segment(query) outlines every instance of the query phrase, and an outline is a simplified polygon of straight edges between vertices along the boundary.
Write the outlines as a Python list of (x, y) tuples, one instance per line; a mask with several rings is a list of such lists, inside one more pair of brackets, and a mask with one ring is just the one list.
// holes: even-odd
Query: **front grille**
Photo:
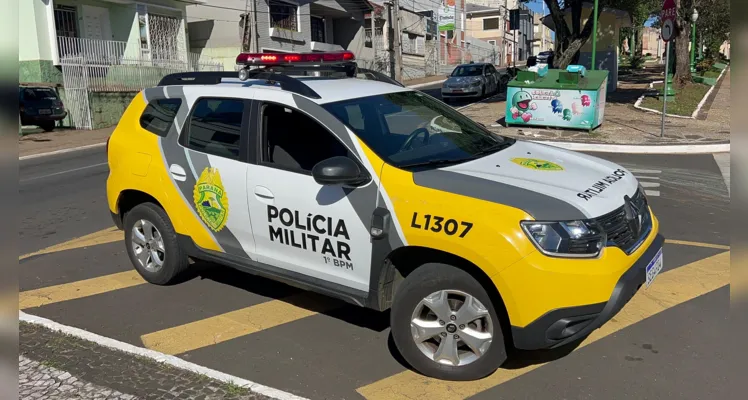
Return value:
[(648, 234), (651, 227), (651, 216), (649, 212), (646, 197), (639, 189), (631, 200), (632, 204), (637, 208), (642, 216), (642, 222), (639, 234), (632, 230), (626, 220), (624, 206), (617, 209), (594, 220), (602, 229), (607, 235), (607, 245), (618, 247), (628, 254), (637, 248), (641, 238), (645, 237)]

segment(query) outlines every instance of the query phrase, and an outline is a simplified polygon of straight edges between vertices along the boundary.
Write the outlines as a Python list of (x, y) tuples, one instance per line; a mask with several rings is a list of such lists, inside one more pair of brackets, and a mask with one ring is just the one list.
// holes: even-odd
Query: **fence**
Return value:
[(108, 41), (66, 37), (58, 37), (58, 46), (67, 106), (74, 126), (79, 129), (93, 129), (91, 114), (90, 99), (92, 93), (113, 92), (136, 92), (148, 87), (156, 86), (164, 76), (173, 73), (195, 71), (223, 71), (223, 64), (211, 60), (201, 59), (198, 54), (186, 52), (176, 53), (172, 52), (166, 57), (156, 56), (165, 52), (154, 53), (143, 51), (137, 42)]

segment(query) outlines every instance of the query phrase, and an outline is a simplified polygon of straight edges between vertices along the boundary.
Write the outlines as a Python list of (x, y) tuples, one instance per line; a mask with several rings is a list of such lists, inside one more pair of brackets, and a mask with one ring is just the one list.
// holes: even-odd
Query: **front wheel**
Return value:
[(405, 360), (416, 370), (425, 375), (438, 379), (462, 381), (480, 379), (494, 372), (507, 358), (501, 324), (494, 306), (488, 294), (479, 282), (468, 273), (455, 267), (443, 264), (427, 264), (418, 268), (405, 279), (396, 293), (391, 313), (391, 325), (394, 342)]

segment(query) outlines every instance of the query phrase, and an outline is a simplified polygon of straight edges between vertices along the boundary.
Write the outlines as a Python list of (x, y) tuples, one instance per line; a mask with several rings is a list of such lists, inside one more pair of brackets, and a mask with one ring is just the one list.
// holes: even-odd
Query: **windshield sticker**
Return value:
[(603, 192), (607, 188), (613, 184), (623, 179), (627, 174), (626, 170), (620, 169), (616, 169), (612, 174), (605, 177), (601, 180), (595, 183), (589, 188), (584, 191), (577, 194), (577, 196), (587, 201)]
[(303, 212), (286, 208), (279, 209), (269, 204), (267, 208), (269, 235), (271, 241), (321, 254), (325, 263), (350, 270), (354, 267), (350, 257), (351, 247), (347, 242), (350, 238), (344, 220), (308, 213), (305, 217)]
[(526, 168), (537, 170), (548, 171), (560, 171), (564, 169), (559, 165), (546, 160), (535, 159), (529, 158), (514, 158), (510, 160), (517, 164)]
[(207, 167), (202, 172), (198, 180), (195, 185), (193, 193), (193, 199), (195, 203), (197, 212), (201, 218), (210, 229), (216, 232), (220, 231), (226, 224), (229, 210), (228, 198), (224, 189), (218, 169), (213, 167)]

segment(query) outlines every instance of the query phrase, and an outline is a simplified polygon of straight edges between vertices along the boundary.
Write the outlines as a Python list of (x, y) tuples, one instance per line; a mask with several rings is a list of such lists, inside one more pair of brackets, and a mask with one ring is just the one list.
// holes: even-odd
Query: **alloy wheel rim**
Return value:
[(412, 338), (420, 351), (427, 357), (433, 361), (441, 364), (453, 366), (463, 366), (474, 362), (486, 354), (490, 347), (493, 337), (494, 325), (487, 308), (476, 298), (467, 293), (457, 290), (441, 290), (431, 294), (420, 301), (414, 310), (411, 319), (411, 330)]
[(149, 221), (142, 219), (136, 222), (132, 228), (131, 243), (133, 252), (140, 265), (145, 269), (151, 272), (156, 272), (162, 268), (165, 260), (165, 248), (163, 238), (158, 229)]

